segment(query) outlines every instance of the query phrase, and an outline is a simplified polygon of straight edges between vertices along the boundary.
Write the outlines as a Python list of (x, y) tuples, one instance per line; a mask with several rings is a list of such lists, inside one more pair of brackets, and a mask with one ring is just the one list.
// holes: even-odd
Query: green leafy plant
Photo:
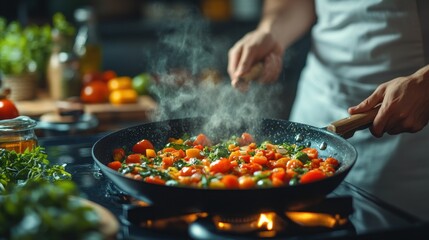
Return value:
[(41, 180), (54, 181), (58, 180), (71, 179), (71, 174), (66, 171), (64, 165), (51, 165), (43, 148), (41, 147), (36, 147), (35, 149), (29, 150), (28, 149), (23, 153), (18, 153), (0, 148), (0, 195), (9, 185), (24, 184), (30, 180)]
[(19, 22), (13, 21), (8, 24), (5, 19), (0, 18), (0, 73), (8, 75), (16, 75), (35, 72), (39, 73), (39, 74), (45, 71), (47, 60), (51, 51), (52, 43), (52, 32), (53, 30), (67, 37), (73, 37), (75, 33), (75, 28), (67, 21), (62, 13), (57, 13), (53, 16), (52, 23), (52, 27), (48, 24), (41, 26), (36, 25), (22, 26)]
[(5, 19), (0, 19), (0, 71), (4, 74), (15, 74), (13, 75), (39, 71), (42, 67), (50, 51), (49, 47), (51, 43), (51, 29), (49, 25), (41, 26), (32, 25), (24, 28), (17, 22), (12, 22), (7, 25)]

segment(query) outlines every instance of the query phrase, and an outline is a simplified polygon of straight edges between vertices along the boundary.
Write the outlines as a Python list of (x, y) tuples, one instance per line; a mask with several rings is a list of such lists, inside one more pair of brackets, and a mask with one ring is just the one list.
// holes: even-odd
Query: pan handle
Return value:
[(333, 122), (327, 126), (327, 130), (337, 134), (347, 139), (348, 138), (352, 137), (355, 131), (362, 129), (367, 128), (371, 125), (375, 118), (379, 110), (380, 105), (378, 105), (369, 111), (364, 113), (356, 114), (350, 116), (346, 118)]

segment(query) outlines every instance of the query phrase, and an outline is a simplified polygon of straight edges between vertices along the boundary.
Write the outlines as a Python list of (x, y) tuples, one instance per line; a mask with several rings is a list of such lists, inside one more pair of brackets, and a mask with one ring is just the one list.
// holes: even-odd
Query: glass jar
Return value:
[(31, 150), (38, 145), (37, 138), (34, 129), (38, 122), (26, 116), (21, 116), (12, 119), (0, 120), (0, 148), (11, 150), (21, 153), (27, 149)]
[(64, 100), (71, 97), (80, 96), (81, 86), (82, 82), (81, 77), (79, 59), (72, 49), (72, 39), (62, 34), (58, 30), (53, 30), (52, 34), (53, 44), (52, 52), (48, 62), (47, 75), (49, 86), (50, 95), (53, 100)]

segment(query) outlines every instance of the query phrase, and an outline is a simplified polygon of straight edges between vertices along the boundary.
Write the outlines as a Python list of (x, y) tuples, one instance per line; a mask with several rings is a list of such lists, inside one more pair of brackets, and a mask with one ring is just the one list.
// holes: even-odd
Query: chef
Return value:
[(259, 82), (270, 83), (277, 79), (282, 68), (282, 59), (284, 51), (308, 31), (311, 30), (311, 48), (301, 75), (290, 120), (321, 127), (352, 114), (365, 112), (380, 104), (382, 104), (370, 130), (357, 131), (349, 141), (357, 148), (358, 158), (346, 180), (396, 207), (425, 220), (429, 220), (429, 129), (427, 125), (429, 117), (429, 21), (429, 1), (421, 0), (281, 0), (265, 0), (261, 21), (255, 30), (247, 34), (232, 47), (229, 52), (228, 72), (233, 86), (240, 87), (239, 77), (245, 73), (256, 63), (262, 61), (265, 67)]

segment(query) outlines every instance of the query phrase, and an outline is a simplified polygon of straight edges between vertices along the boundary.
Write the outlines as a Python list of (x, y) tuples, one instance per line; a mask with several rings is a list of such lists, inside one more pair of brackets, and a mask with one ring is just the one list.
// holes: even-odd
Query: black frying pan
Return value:
[[(129, 149), (137, 142), (142, 139), (149, 139), (158, 150), (167, 142), (168, 137), (180, 137), (185, 133), (195, 135), (201, 132), (208, 119), (202, 118), (189, 118), (147, 123), (123, 129), (105, 136), (94, 144), (92, 151), (93, 158), (104, 174), (120, 188), (130, 195), (155, 205), (185, 209), (196, 209), (209, 212), (223, 213), (232, 213), (277, 210), (289, 210), (307, 206), (321, 200), (341, 183), (356, 161), (357, 153), (355, 149), (349, 142), (339, 135), (327, 130), (284, 120), (265, 119), (257, 120), (249, 127), (244, 127), (234, 131), (228, 130), (226, 134), (230, 136), (234, 134), (238, 135), (245, 131), (249, 132), (259, 140), (270, 140), (276, 143), (287, 142), (307, 145), (318, 148), (325, 144), (327, 149), (318, 151), (322, 157), (332, 156), (340, 161), (340, 167), (333, 176), (308, 184), (270, 188), (240, 189), (201, 189), (186, 187), (177, 187), (152, 184), (128, 178), (106, 166), (112, 159), (112, 152), (114, 148), (125, 146)], [(339, 127), (344, 135), (346, 131), (353, 130), (372, 121), (373, 115), (366, 122), (358, 121), (341, 120), (330, 126), (331, 130)]]

